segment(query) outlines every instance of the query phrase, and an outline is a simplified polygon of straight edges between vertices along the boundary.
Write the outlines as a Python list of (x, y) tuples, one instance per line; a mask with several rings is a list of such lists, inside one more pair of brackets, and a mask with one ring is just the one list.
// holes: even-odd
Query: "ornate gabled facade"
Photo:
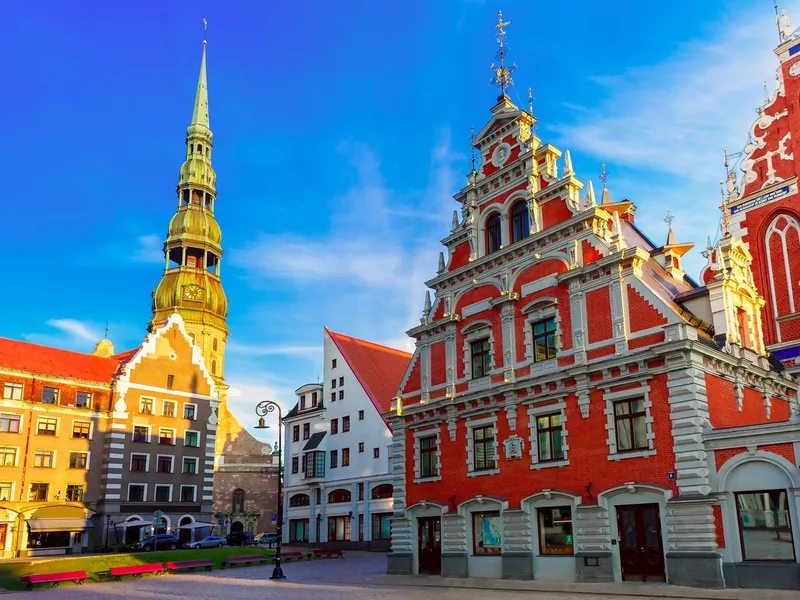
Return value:
[[(728, 231), (713, 253), (713, 275), (701, 287), (685, 274), (680, 261), (693, 245), (679, 242), (671, 227), (664, 245), (655, 245), (635, 224), (635, 205), (629, 200), (613, 201), (604, 170), (602, 200), (597, 204), (593, 187), (578, 180), (569, 155), (533, 136), (534, 117), (501, 93), (490, 120), (473, 141), (481, 160), (455, 198), (460, 203), (435, 277), (426, 283), (436, 295), (426, 295), (420, 325), (409, 331), (417, 346), (388, 416), (393, 436), (394, 511), (389, 573), (440, 573), (447, 576), (598, 581), (627, 580), (710, 586), (755, 584), (747, 558), (782, 559), (787, 580), (773, 575), (772, 586), (790, 580), (798, 570), (799, 520), (797, 382), (766, 354), (759, 312), (764, 303), (751, 271), (751, 256), (738, 236)], [(741, 534), (748, 557), (734, 551)]]

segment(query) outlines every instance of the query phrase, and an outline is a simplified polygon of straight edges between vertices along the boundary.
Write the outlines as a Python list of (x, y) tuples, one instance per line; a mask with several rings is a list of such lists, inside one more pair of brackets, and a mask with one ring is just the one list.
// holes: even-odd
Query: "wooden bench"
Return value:
[(150, 563), (150, 564), (128, 565), (130, 566), (113, 567), (109, 569), (109, 575), (118, 581), (124, 576), (132, 576), (135, 578), (141, 578), (143, 574), (152, 573), (161, 574), (164, 570), (162, 563)]
[(167, 571), (194, 570), (194, 569), (203, 568), (207, 571), (213, 569), (213, 561), (210, 559), (194, 559), (196, 560), (173, 561), (168, 562), (165, 564)]
[(55, 588), (62, 582), (74, 581), (79, 585), (83, 584), (87, 576), (86, 571), (74, 571), (70, 572), (64, 572), (21, 576), (21, 583), (25, 585), (28, 590), (32, 590), (35, 584), (51, 584)]
[(221, 563), (222, 568), (240, 564), (267, 564), (267, 557), (261, 554), (256, 555), (240, 555), (227, 557), (227, 560)]
[(343, 551), (340, 549), (327, 548), (325, 549), (316, 549), (312, 552), (315, 558), (330, 557), (336, 556), (342, 558), (343, 558)]
[[(281, 560), (284, 561), (289, 562), (292, 560), (298, 561), (303, 559), (305, 555), (301, 552), (281, 552)], [(273, 554), (272, 563), (275, 564), (277, 559)]]

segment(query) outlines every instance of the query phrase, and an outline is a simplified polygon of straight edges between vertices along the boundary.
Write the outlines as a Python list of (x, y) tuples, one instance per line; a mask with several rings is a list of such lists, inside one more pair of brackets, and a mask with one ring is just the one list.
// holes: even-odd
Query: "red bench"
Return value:
[(207, 571), (213, 569), (213, 563), (211, 559), (194, 559), (196, 560), (175, 561), (167, 562), (165, 566), (168, 571), (178, 571), (186, 569), (191, 570), (199, 568), (203, 568)]
[(118, 581), (124, 576), (132, 576), (135, 578), (141, 578), (143, 574), (152, 573), (161, 574), (164, 570), (162, 563), (153, 563), (149, 564), (143, 564), (118, 567), (113, 567), (109, 569), (109, 575)]
[[(284, 561), (289, 562), (293, 559), (297, 561), (304, 559), (304, 554), (301, 552), (281, 552), (281, 560)], [(275, 564), (277, 559), (275, 555), (272, 558), (272, 563)]]
[(61, 582), (74, 581), (79, 585), (83, 584), (87, 576), (86, 571), (74, 571), (70, 572), (65, 572), (44, 574), (30, 575), (21, 577), (21, 583), (25, 585), (28, 590), (32, 590), (34, 585), (39, 584), (52, 584), (52, 587), (57, 587)]
[(343, 551), (340, 549), (327, 548), (325, 549), (315, 549), (313, 552), (315, 558), (327, 557), (331, 557), (335, 556), (343, 558)]
[(267, 557), (261, 554), (255, 555), (247, 555), (231, 556), (227, 557), (227, 560), (221, 563), (222, 568), (240, 564), (267, 564)]

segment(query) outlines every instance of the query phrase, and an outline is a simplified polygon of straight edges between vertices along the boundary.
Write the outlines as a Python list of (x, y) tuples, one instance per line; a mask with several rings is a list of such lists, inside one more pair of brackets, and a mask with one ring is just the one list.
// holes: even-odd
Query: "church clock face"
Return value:
[(502, 143), (497, 146), (492, 154), (491, 161), (494, 166), (500, 167), (506, 163), (510, 156), (511, 151), (511, 147), (506, 143)]
[(203, 290), (200, 286), (194, 285), (188, 285), (184, 286), (183, 293), (184, 298), (191, 301), (198, 301), (202, 300)]

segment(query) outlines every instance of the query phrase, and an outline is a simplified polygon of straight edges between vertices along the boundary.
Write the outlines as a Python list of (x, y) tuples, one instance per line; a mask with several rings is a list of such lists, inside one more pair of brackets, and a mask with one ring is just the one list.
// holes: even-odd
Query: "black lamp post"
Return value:
[(278, 439), (277, 443), (278, 455), (278, 504), (277, 527), (277, 542), (275, 560), (275, 566), (270, 579), (279, 580), (285, 578), (281, 565), (282, 527), (283, 514), (282, 485), (282, 412), (280, 407), (275, 401), (264, 400), (257, 404), (255, 411), (259, 419), (256, 429), (266, 429), (270, 427), (265, 423), (265, 416), (273, 412), (277, 412), (278, 420)]

